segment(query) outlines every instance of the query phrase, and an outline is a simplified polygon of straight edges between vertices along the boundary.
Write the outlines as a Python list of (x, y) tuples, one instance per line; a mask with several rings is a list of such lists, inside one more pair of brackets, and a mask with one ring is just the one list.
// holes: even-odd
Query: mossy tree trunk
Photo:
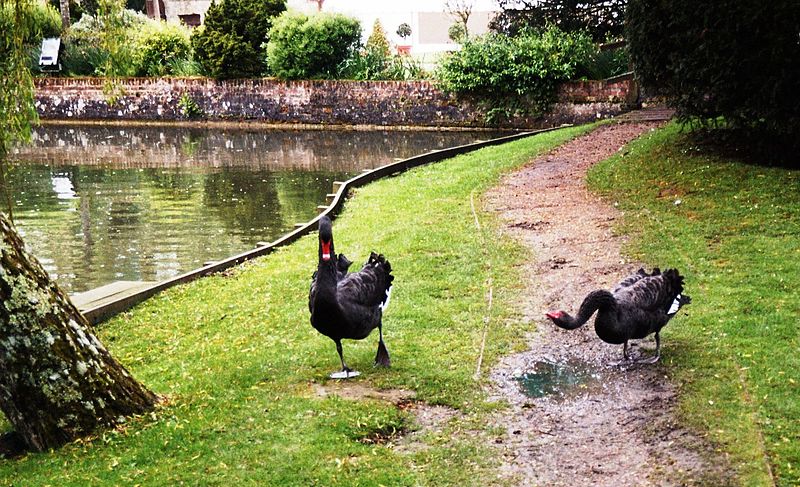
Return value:
[(95, 335), (91, 326), (66, 295), (49, 277), (37, 259), (28, 253), (10, 221), (0, 212), (0, 402), (0, 408), (30, 450), (41, 451), (60, 446), (69, 441), (87, 435), (99, 427), (117, 424), (127, 416), (151, 410), (159, 398), (133, 378), (127, 370), (111, 356)]

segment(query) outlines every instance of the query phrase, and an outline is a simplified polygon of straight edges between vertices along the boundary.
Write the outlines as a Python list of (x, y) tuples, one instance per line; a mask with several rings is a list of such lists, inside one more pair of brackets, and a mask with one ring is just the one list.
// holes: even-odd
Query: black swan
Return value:
[(545, 315), (558, 326), (569, 330), (578, 328), (587, 322), (596, 310), (595, 330), (599, 338), (610, 344), (623, 344), (623, 358), (628, 361), (628, 341), (632, 339), (641, 339), (655, 332), (656, 351), (654, 356), (639, 363), (654, 363), (660, 359), (660, 331), (682, 306), (691, 303), (691, 298), (683, 293), (683, 278), (676, 269), (669, 269), (662, 273), (655, 267), (650, 275), (642, 268), (619, 283), (612, 292), (604, 290), (593, 291), (587, 295), (574, 318), (564, 311), (549, 312)]
[(319, 222), (318, 269), (313, 275), (309, 295), (309, 309), (311, 313), (311, 323), (314, 328), (334, 341), (342, 364), (342, 371), (330, 374), (331, 378), (347, 378), (357, 376), (359, 372), (351, 370), (346, 364), (343, 358), (341, 340), (345, 338), (358, 340), (366, 338), (376, 326), (379, 331), (378, 349), (375, 360), (377, 366), (390, 367), (390, 358), (382, 338), (382, 314), (388, 305), (392, 284), (391, 265), (383, 256), (373, 252), (361, 270), (353, 273), (346, 272), (351, 263), (343, 254), (335, 255), (331, 219), (324, 215)]

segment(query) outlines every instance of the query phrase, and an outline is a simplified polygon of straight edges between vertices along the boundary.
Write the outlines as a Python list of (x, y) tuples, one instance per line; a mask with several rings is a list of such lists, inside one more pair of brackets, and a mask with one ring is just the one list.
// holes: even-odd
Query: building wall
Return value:
[(204, 23), (205, 19), (205, 15), (208, 9), (211, 4), (211, 0), (164, 0), (164, 5), (165, 15), (167, 20), (176, 22), (181, 21), (181, 16), (196, 14), (200, 16), (200, 24)]
[[(115, 105), (109, 105), (103, 92), (103, 80), (98, 78), (41, 78), (36, 81), (36, 107), (42, 119), (71, 120), (166, 121), (188, 120), (181, 110), (181, 100), (190, 101), (202, 110), (205, 119), (215, 121), (244, 121), (277, 124), (302, 124), (434, 127), (481, 127), (485, 125), (486, 111), (474, 102), (443, 93), (430, 81), (397, 82), (393, 81), (282, 81), (271, 79), (216, 81), (210, 79), (156, 78), (133, 78), (121, 81), (124, 93)], [(633, 91), (629, 80), (614, 82), (594, 81), (569, 83), (562, 88), (559, 101), (546, 116), (517, 118), (507, 124), (514, 128), (531, 128), (552, 126), (564, 123), (581, 123), (618, 114), (625, 110)]]

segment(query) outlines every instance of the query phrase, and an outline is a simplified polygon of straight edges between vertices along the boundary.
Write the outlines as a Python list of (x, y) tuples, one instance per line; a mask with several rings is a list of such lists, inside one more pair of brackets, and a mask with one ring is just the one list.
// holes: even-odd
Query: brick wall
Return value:
[[(113, 106), (109, 106), (103, 93), (103, 80), (96, 78), (44, 78), (36, 80), (36, 107), (42, 119), (67, 120), (134, 120), (171, 121), (186, 120), (179, 107), (180, 98), (185, 95), (193, 100), (209, 120), (247, 121), (286, 124), (362, 125), (440, 127), (480, 127), (484, 125), (484, 111), (473, 103), (445, 94), (429, 81), (396, 82), (392, 81), (283, 81), (268, 79), (221, 81), (189, 78), (132, 78), (121, 81), (124, 93)], [(630, 80), (612, 82), (594, 81), (568, 83), (562, 87), (558, 101), (546, 116), (535, 118), (521, 118), (511, 121), (508, 126), (519, 128), (533, 128), (569, 123), (580, 123), (617, 114), (624, 111), (633, 92)]]

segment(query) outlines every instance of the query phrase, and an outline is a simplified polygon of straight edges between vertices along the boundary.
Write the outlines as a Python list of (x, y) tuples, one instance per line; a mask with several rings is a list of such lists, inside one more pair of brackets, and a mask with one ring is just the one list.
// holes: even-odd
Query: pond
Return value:
[(159, 281), (254, 247), (258, 241), (270, 242), (291, 230), (296, 223), (310, 220), (336, 180), (345, 180), (365, 170), (432, 150), (483, 140), (499, 135), (486, 132), (339, 131), (258, 130), (46, 125), (35, 130), (32, 144), (15, 150), (8, 180), (16, 225), (28, 248), (67, 292), (82, 292), (117, 280)]

